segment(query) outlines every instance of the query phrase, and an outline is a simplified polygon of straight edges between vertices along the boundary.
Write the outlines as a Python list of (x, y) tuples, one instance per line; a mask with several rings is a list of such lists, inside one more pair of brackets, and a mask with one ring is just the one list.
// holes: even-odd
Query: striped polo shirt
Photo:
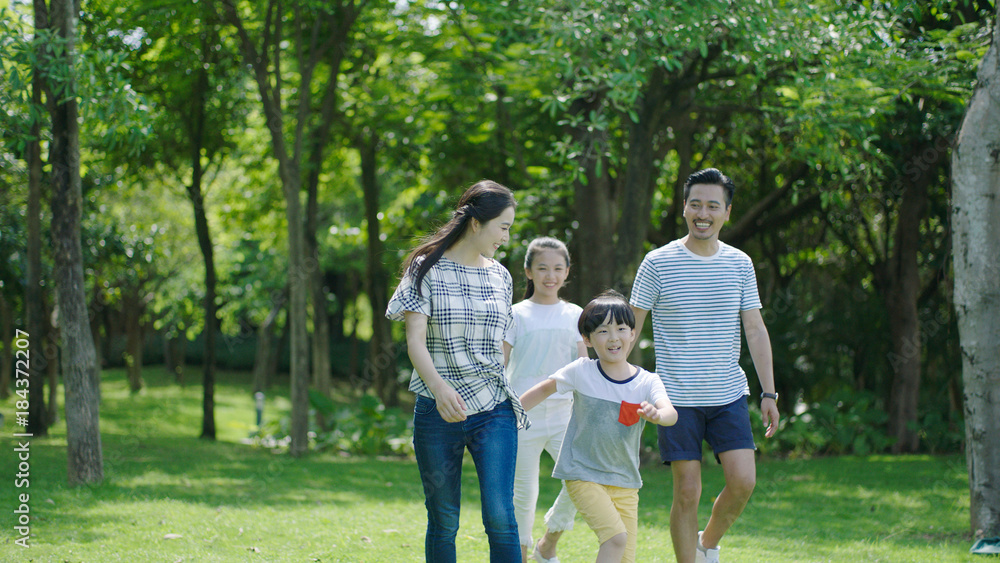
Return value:
[(656, 361), (656, 372), (661, 378), (673, 404), (677, 406), (718, 406), (728, 404), (749, 393), (746, 375), (739, 363), (741, 347), (741, 311), (761, 308), (753, 263), (745, 253), (720, 241), (717, 254), (707, 257), (694, 254), (678, 239), (665, 246), (649, 252), (640, 265), (633, 285), (630, 302), (635, 307), (651, 311)]

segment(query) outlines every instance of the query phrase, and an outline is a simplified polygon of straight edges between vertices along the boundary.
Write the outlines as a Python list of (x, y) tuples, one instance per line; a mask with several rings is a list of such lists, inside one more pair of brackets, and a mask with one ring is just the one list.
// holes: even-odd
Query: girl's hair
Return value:
[[(524, 264), (525, 269), (530, 270), (536, 255), (539, 251), (546, 250), (554, 250), (561, 253), (565, 259), (566, 267), (570, 268), (570, 258), (568, 250), (565, 244), (557, 239), (550, 237), (540, 237), (531, 241), (527, 249)], [(527, 281), (525, 293), (523, 299), (529, 299), (534, 293), (534, 282), (530, 277)]]
[(589, 338), (593, 331), (604, 322), (610, 312), (612, 322), (626, 324), (631, 328), (635, 329), (635, 318), (633, 310), (623, 295), (609, 288), (589, 302), (581, 313), (578, 323), (578, 329), (581, 335)]
[(421, 293), (421, 282), (432, 266), (438, 262), (445, 251), (465, 234), (472, 218), (483, 224), (501, 215), (507, 208), (516, 207), (517, 203), (511, 190), (495, 181), (483, 180), (469, 187), (461, 197), (451, 219), (433, 234), (425, 238), (406, 258), (403, 265), (403, 274), (412, 276), (418, 295)]

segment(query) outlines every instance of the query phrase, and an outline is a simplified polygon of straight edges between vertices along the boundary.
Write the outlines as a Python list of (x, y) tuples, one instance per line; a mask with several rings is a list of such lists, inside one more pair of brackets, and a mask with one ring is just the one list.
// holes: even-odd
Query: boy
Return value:
[(635, 561), (638, 505), (638, 489), (642, 486), (638, 456), (644, 420), (656, 424), (668, 426), (676, 423), (677, 415), (658, 376), (627, 362), (627, 357), (636, 336), (634, 313), (622, 294), (608, 290), (590, 302), (581, 312), (578, 327), (586, 345), (594, 349), (599, 359), (579, 358), (521, 395), (521, 403), (527, 411), (555, 392), (574, 392), (573, 410), (552, 477), (565, 480), (567, 490), (577, 509), (597, 535), (600, 542), (597, 563)]

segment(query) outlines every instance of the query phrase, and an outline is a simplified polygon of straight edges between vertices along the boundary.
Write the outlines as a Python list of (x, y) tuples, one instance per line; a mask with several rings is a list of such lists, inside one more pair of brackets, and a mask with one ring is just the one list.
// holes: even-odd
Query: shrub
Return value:
[[(409, 417), (396, 408), (386, 408), (375, 396), (364, 394), (353, 404), (339, 404), (318, 392), (310, 389), (310, 448), (319, 451), (332, 450), (361, 455), (408, 455), (412, 453), (412, 427)], [(250, 440), (254, 445), (270, 448), (286, 448), (289, 443), (290, 418), (286, 417), (266, 423)]]
[[(763, 453), (773, 451), (795, 457), (801, 457), (824, 454), (843, 454), (866, 455), (882, 452), (889, 448), (895, 440), (885, 433), (889, 415), (877, 405), (877, 397), (872, 393), (864, 391), (839, 391), (831, 394), (828, 399), (808, 405), (804, 410), (790, 415), (785, 411), (778, 431), (770, 440), (763, 438), (764, 429), (760, 423), (754, 424), (755, 441)], [(760, 420), (759, 406), (751, 405), (752, 417)]]

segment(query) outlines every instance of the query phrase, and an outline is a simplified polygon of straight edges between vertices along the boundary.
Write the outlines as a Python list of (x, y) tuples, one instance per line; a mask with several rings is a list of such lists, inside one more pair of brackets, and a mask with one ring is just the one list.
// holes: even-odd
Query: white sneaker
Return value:
[(551, 558), (546, 558), (542, 556), (538, 549), (538, 542), (536, 542), (531, 558), (540, 563), (559, 563), (558, 557), (554, 556)]
[(701, 539), (703, 531), (698, 531), (698, 539), (696, 548), (695, 563), (720, 563), (719, 555), (720, 553), (720, 546), (712, 549), (707, 549), (702, 546)]

